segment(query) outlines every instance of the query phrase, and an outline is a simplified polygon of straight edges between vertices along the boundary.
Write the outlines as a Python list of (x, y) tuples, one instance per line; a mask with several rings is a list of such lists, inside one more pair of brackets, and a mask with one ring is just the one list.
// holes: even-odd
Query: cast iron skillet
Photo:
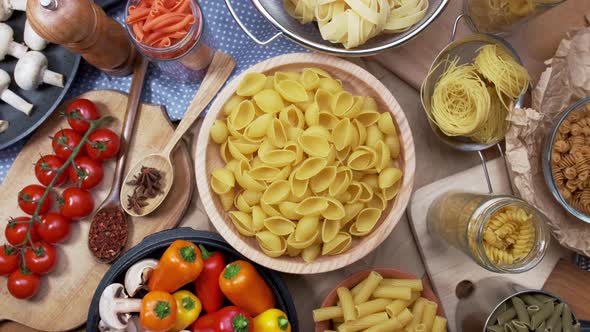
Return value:
[[(46, 120), (60, 104), (73, 81), (79, 66), (81, 58), (76, 54), (72, 53), (64, 48), (51, 43), (42, 53), (47, 56), (50, 70), (60, 73), (64, 76), (64, 89), (43, 84), (37, 90), (25, 91), (16, 86), (13, 74), (17, 59), (7, 55), (4, 61), (0, 62), (0, 68), (8, 72), (12, 80), (9, 88), (35, 106), (29, 116), (28, 116), (0, 100), (0, 119), (9, 121), (9, 126), (7, 130), (0, 134), (0, 151), (26, 137)], [(24, 24), (26, 17), (24, 12), (15, 11), (10, 20), (5, 22), (14, 29), (14, 42), (23, 43)], [(108, 9), (122, 2), (121, 0), (97, 0), (96, 3)]]
[[(149, 236), (118, 259), (107, 272), (97, 287), (89, 309), (86, 330), (90, 332), (97, 332), (100, 319), (98, 304), (103, 290), (112, 283), (123, 283), (125, 274), (128, 268), (136, 262), (145, 258), (153, 258), (158, 259), (168, 246), (174, 241), (180, 239), (204, 245), (208, 249), (212, 251), (222, 251), (230, 262), (238, 259), (247, 260), (244, 256), (240, 254), (222, 239), (218, 234), (204, 231), (197, 231), (190, 228), (179, 228), (160, 232)], [(292, 332), (299, 332), (297, 314), (294, 304), (287, 288), (277, 272), (271, 271), (255, 264), (257, 270), (271, 288), (277, 300), (277, 307), (286, 313), (292, 326)], [(190, 292), (194, 290), (189, 286)]]

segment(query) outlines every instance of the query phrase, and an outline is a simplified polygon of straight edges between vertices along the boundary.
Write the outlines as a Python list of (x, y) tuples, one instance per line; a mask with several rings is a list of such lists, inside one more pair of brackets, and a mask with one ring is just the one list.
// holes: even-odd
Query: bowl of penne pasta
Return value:
[(413, 139), (407, 119), (393, 95), (378, 79), (363, 69), (347, 61), (319, 54), (297, 53), (272, 58), (252, 67), (228, 84), (213, 103), (204, 120), (199, 135), (195, 158), (197, 185), (204, 208), (217, 231), (238, 251), (259, 264), (278, 271), (297, 274), (314, 274), (333, 270), (352, 264), (372, 251), (388, 237), (403, 215), (412, 191), (416, 163)]
[(338, 331), (342, 332), (353, 331), (385, 332), (401, 330), (410, 331), (440, 332), (447, 331), (447, 322), (438, 299), (428, 284), (412, 274), (389, 268), (377, 268), (359, 272), (350, 276), (339, 284), (330, 292), (322, 303), (322, 307), (313, 311), (316, 332)]

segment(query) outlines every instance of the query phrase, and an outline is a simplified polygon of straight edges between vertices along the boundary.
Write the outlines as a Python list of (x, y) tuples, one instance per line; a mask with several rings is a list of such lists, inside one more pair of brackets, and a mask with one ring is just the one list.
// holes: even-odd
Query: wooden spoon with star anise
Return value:
[(171, 155), (177, 144), (186, 132), (190, 129), (201, 113), (207, 107), (230, 76), (236, 64), (233, 58), (229, 55), (217, 50), (208, 69), (207, 73), (182, 120), (166, 145), (157, 153), (146, 156), (131, 168), (126, 177), (120, 196), (121, 205), (130, 216), (144, 216), (154, 211), (163, 202), (173, 185), (174, 173), (174, 168), (171, 162)]

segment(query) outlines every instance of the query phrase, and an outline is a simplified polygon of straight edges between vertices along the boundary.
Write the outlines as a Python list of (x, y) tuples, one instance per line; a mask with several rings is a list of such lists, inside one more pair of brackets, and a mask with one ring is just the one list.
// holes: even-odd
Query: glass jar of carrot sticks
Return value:
[(125, 21), (130, 36), (139, 51), (157, 65), (165, 73), (177, 80), (188, 82), (202, 79), (208, 66), (212, 59), (214, 51), (207, 45), (210, 44), (208, 30), (200, 7), (196, 0), (128, 0)]
[(443, 194), (436, 199), (429, 209), (427, 219), (429, 233), (443, 240), (452, 246), (464, 252), (481, 266), (493, 272), (500, 273), (522, 273), (534, 268), (543, 258), (548, 248), (551, 236), (547, 226), (547, 219), (541, 212), (521, 199), (512, 196), (502, 195), (490, 195), (452, 191)]

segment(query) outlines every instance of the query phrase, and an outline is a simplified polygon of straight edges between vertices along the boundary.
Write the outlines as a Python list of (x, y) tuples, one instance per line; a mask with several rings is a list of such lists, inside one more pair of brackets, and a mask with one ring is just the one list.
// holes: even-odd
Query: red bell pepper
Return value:
[(226, 261), (224, 255), (219, 252), (210, 253), (204, 246), (199, 245), (204, 262), (203, 270), (194, 284), (195, 286), (195, 292), (201, 301), (204, 309), (206, 313), (213, 313), (222, 308), (225, 298), (219, 284), (219, 277), (223, 271), (226, 265)]
[(198, 319), (194, 324), (192, 328), (192, 332), (254, 332), (253, 321), (251, 316), (244, 310), (235, 306), (228, 306), (214, 313), (208, 314)]

